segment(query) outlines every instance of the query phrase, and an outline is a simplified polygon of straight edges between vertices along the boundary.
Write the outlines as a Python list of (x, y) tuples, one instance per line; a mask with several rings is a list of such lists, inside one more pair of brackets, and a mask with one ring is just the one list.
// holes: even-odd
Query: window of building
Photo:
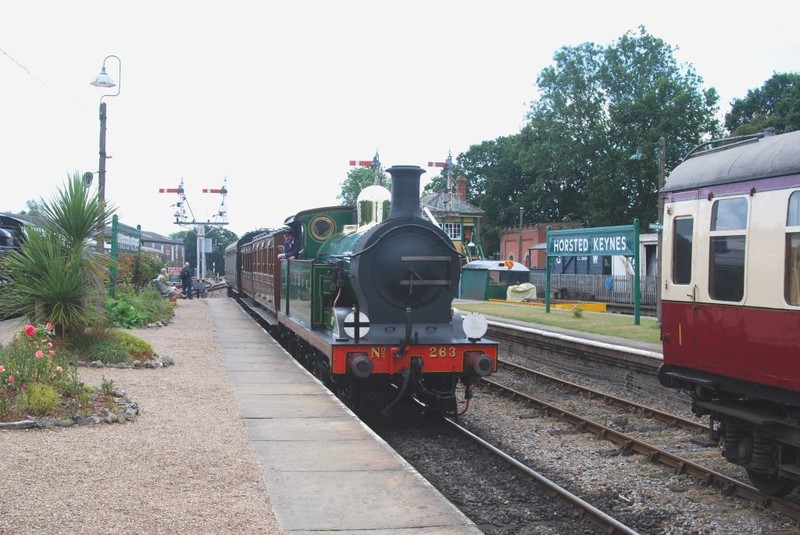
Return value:
[(443, 230), (448, 236), (451, 240), (462, 240), (462, 224), (459, 222), (443, 222)]
[(746, 238), (748, 211), (748, 202), (746, 198), (740, 198), (722, 199), (715, 201), (712, 210), (711, 228), (710, 237), (709, 294), (712, 299), (727, 301), (741, 301), (744, 294)]
[(800, 191), (791, 193), (788, 207), (786, 225), (785, 275), (784, 290), (786, 302), (791, 305), (800, 306)]

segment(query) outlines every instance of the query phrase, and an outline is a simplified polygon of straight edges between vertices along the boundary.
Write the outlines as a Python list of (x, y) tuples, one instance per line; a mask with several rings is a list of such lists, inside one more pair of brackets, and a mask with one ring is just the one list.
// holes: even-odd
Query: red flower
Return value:
[(24, 326), (24, 330), (25, 334), (30, 337), (34, 336), (36, 332), (36, 330), (34, 326), (29, 324)]
[(9, 383), (13, 383), (14, 381), (14, 377), (10, 375), (7, 379), (8, 384)]

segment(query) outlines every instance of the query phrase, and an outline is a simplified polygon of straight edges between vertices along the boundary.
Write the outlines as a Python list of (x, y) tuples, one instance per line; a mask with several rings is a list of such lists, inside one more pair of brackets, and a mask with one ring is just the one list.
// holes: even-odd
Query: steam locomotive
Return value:
[(691, 394), (694, 414), (710, 416), (714, 438), (721, 439), (724, 458), (745, 468), (754, 487), (776, 496), (788, 494), (800, 480), (800, 246), (800, 131), (779, 135), (761, 134), (711, 142), (689, 155), (669, 176), (663, 191), (665, 205), (661, 278), (663, 359), (658, 378), (664, 386), (682, 388)]
[[(392, 182), (391, 193), (384, 187), (372, 184), (360, 193), (356, 207), (336, 206), (302, 211), (285, 219), (285, 229), (246, 236), (226, 249), (226, 277), (231, 295), (254, 312), (288, 351), (357, 413), (387, 415), (402, 408), (414, 407), (431, 415), (458, 415), (457, 384), (462, 383), (467, 404), (474, 384), (497, 369), (497, 343), (483, 338), (489, 324), (481, 314), (462, 314), (451, 307), (459, 281), (461, 256), (441, 227), (422, 217), (419, 200), (421, 168), (416, 166), (395, 166), (388, 169)], [(297, 258), (279, 259), (287, 230), (302, 247)]]

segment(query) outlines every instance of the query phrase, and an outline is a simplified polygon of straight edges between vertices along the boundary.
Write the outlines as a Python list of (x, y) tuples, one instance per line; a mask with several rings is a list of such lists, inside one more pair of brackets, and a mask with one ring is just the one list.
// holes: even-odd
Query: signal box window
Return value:
[(692, 250), (693, 240), (693, 218), (680, 218), (675, 220), (673, 241), (674, 245), (673, 256), (673, 270), (672, 277), (675, 284), (689, 284), (691, 280)]
[(457, 222), (445, 222), (443, 225), (443, 230), (451, 240), (461, 240), (462, 236), (462, 227), (461, 223)]
[(791, 305), (800, 306), (800, 192), (793, 192), (789, 201), (786, 226), (785, 279), (784, 291), (786, 302)]
[(746, 234), (748, 214), (748, 202), (746, 198), (733, 198), (715, 200), (712, 210), (710, 248), (709, 283), (709, 294), (712, 299), (724, 301), (741, 301), (744, 293)]

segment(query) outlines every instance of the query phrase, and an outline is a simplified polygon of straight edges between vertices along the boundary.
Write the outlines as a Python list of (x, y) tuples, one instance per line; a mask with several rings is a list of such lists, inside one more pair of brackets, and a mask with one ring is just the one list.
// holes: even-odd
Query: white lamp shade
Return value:
[(112, 77), (107, 74), (104, 68), (99, 75), (96, 77), (94, 81), (90, 82), (91, 85), (98, 87), (110, 88), (116, 86), (116, 84)]

